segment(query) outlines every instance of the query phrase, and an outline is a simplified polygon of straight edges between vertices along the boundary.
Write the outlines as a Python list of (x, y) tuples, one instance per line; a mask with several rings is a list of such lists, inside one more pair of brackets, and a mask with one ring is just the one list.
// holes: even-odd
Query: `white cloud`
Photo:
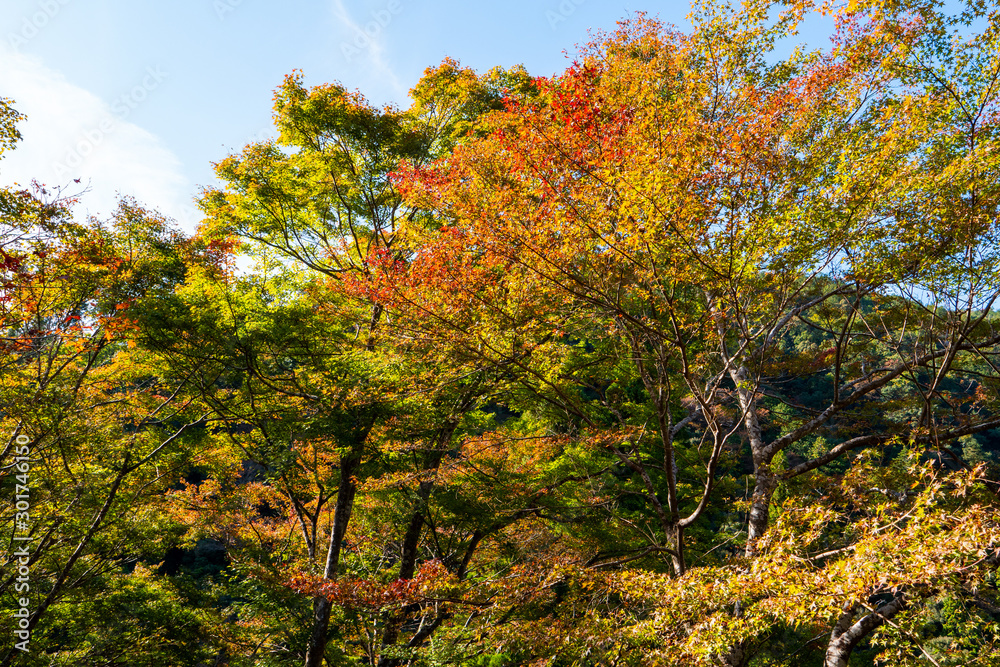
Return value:
[(191, 199), (193, 190), (183, 174), (180, 161), (156, 136), (126, 119), (168, 75), (155, 68), (148, 68), (141, 80), (109, 104), (88, 91), (70, 83), (58, 72), (45, 66), (39, 59), (13, 51), (6, 44), (0, 44), (0, 96), (12, 98), (16, 109), (28, 117), (19, 126), (24, 139), (0, 161), (0, 183), (28, 185), (33, 179), (51, 186), (69, 186), (68, 194), (89, 184), (90, 189), (82, 198), (79, 212), (105, 216), (115, 209), (119, 195), (132, 195), (142, 204), (174, 218), (190, 232), (199, 218)]

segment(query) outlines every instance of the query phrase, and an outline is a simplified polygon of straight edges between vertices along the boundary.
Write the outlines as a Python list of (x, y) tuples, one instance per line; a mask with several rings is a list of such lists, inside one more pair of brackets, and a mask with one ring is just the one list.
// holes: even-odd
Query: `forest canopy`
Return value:
[[(0, 580), (0, 665), (611, 666), (996, 666), (1000, 661), (1000, 7), (988, 2), (706, 2), (694, 5), (687, 30), (640, 13), (592, 36), (565, 71), (545, 78), (516, 67), (477, 72), (450, 58), (424, 71), (405, 108), (379, 107), (337, 83), (307, 87), (301, 71), (288, 75), (274, 93), (275, 139), (254, 142), (214, 164), (219, 182), (200, 193), (201, 226), (190, 236), (144, 204), (125, 198), (110, 219), (80, 218), (64, 184), (0, 190), (0, 523), (6, 543)], [(0, 153), (19, 148), (17, 101), (0, 99)], [(821, 14), (834, 26), (830, 42), (792, 48), (803, 23)]]

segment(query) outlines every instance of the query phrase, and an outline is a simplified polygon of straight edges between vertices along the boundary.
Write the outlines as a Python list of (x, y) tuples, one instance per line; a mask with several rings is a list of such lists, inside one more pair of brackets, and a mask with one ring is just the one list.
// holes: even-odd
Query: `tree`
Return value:
[[(682, 530), (696, 522), (711, 496), (720, 454), (734, 435), (742, 436), (753, 458), (754, 484), (747, 523), (746, 556), (752, 558), (767, 529), (777, 486), (863, 449), (904, 437), (934, 446), (999, 425), (992, 412), (974, 412), (976, 400), (994, 401), (995, 393), (943, 392), (960, 378), (983, 377), (993, 387), (997, 338), (988, 315), (997, 294), (992, 271), (988, 178), (968, 187), (981, 211), (974, 240), (938, 198), (941, 180), (971, 174), (972, 129), (991, 115), (965, 122), (943, 94), (921, 99), (909, 85), (914, 54), (925, 48), (921, 24), (855, 5), (841, 13), (838, 39), (828, 52), (796, 53), (776, 63), (769, 57), (776, 41), (792, 32), (804, 8), (789, 9), (773, 22), (770, 3), (751, 3), (738, 12), (706, 4), (696, 15), (696, 31), (684, 36), (642, 18), (594, 42), (565, 74), (545, 83), (541, 100), (516, 103), (489, 121), (492, 133), (433, 165), (408, 169), (399, 178), (408, 201), (443, 215), (447, 230), (427, 243), (405, 277), (389, 278), (402, 285), (421, 283), (420, 264), (449, 267), (448, 296), (408, 297), (448, 331), (468, 332), (468, 346), (495, 360), (518, 358), (518, 352), (497, 349), (546, 325), (558, 331), (578, 316), (594, 320), (625, 342), (657, 422), (664, 460), (654, 466), (621, 427), (610, 429), (619, 456), (637, 472), (656, 469), (667, 477), (662, 529), (674, 554), (676, 575), (684, 574)], [(688, 516), (680, 515), (673, 448), (675, 410), (709, 442), (702, 490)], [(961, 63), (984, 74), (977, 104), (990, 108), (990, 28)], [(816, 332), (821, 352), (812, 360), (780, 353), (798, 322)], [(781, 466), (785, 451), (822, 433), (837, 434), (831, 447), (793, 465)], [(524, 381), (566, 395), (541, 372), (521, 362)], [(792, 392), (808, 379), (818, 400), (804, 406)], [(750, 657), (737, 645), (727, 660), (740, 665)], [(484, 315), (472, 332), (466, 322), (471, 307)], [(948, 294), (940, 309), (923, 297)], [(656, 483), (649, 482), (649, 501), (658, 503)], [(914, 330), (915, 313), (929, 315)], [(509, 294), (520, 296), (511, 315)], [(524, 359), (539, 349), (527, 344)]]
[[(994, 460), (1000, 444), (996, 122), (1000, 16), (990, 5), (941, 6), (930, 2), (777, 3), (753, 0), (737, 7), (710, 1), (696, 5), (686, 33), (640, 14), (588, 42), (565, 73), (536, 79), (520, 68), (478, 74), (450, 59), (424, 72), (406, 109), (377, 108), (337, 84), (308, 87), (295, 72), (274, 93), (278, 139), (249, 145), (215, 165), (223, 185), (203, 191), (205, 222), (191, 239), (128, 199), (107, 222), (72, 218), (72, 198), (42, 185), (0, 192), (0, 426), (0, 487), (17, 501), (0, 514), (12, 542), (0, 591), (17, 593), (30, 570), (31, 612), (25, 619), (6, 596), (3, 614), (33, 633), (33, 663), (484, 665), (547, 664), (725, 665), (882, 663), (990, 665), (1000, 659), (999, 534)], [(778, 55), (816, 9), (831, 13), (836, 31), (828, 46)], [(0, 99), (0, 152), (16, 145), (18, 113)]]
[[(67, 636), (57, 624), (44, 621), (88, 596), (111, 601), (126, 583), (120, 568), (163, 547), (165, 526), (153, 519), (177, 468), (185, 465), (186, 453), (178, 444), (194, 435), (203, 419), (175, 400), (185, 381), (161, 383), (149, 358), (135, 349), (132, 337), (134, 313), (182, 278), (183, 240), (169, 231), (165, 220), (124, 200), (109, 225), (73, 222), (65, 202), (38, 200), (19, 192), (22, 207), (17, 219), (5, 219), (3, 234), (3, 271), (0, 301), (5, 356), (0, 369), (0, 391), (3, 397), (0, 421), (6, 434), (1, 454), (4, 492), (25, 502), (5, 506), (3, 521), (12, 544), (0, 589), (32, 602), (25, 630), (48, 651), (72, 655), (80, 636)], [(18, 653), (13, 647), (4, 653), (2, 664), (10, 664)], [(200, 637), (187, 635), (183, 641), (197, 643)]]
[[(338, 448), (336, 493), (329, 493), (316, 465), (300, 465), (315, 481), (312, 500), (297, 498), (293, 479), (282, 480), (282, 489), (302, 528), (310, 561), (318, 552), (322, 506), (333, 496), (335, 508), (324, 558), (317, 563), (320, 579), (329, 582), (343, 574), (344, 544), (362, 479), (399, 471), (399, 457), (407, 459), (401, 470), (413, 470), (416, 488), (401, 487), (409, 510), (399, 548), (398, 578), (404, 582), (416, 576), (422, 532), (429, 529), (427, 505), (441, 461), (464, 431), (477, 428), (476, 410), (491, 392), (491, 369), (464, 364), (416, 347), (387, 322), (382, 303), (368, 299), (372, 262), (406, 260), (407, 249), (399, 242), (402, 223), (424, 220), (419, 209), (404, 206), (388, 175), (402, 159), (420, 161), (449, 150), (485, 110), (499, 103), (498, 86), (524, 84), (522, 70), (494, 71), (481, 78), (447, 60), (440, 67), (429, 70), (413, 92), (415, 106), (406, 112), (373, 108), (361, 97), (333, 84), (306, 90), (299, 75), (288, 77), (276, 94), (275, 120), (281, 134), (277, 142), (252, 145), (216, 166), (228, 187), (204, 193), (203, 206), (209, 218), (205, 233), (216, 240), (238, 239), (244, 251), (258, 253), (263, 278), (236, 286), (238, 302), (225, 305), (233, 321), (181, 346), (192, 360), (214, 348), (213, 357), (240, 377), (237, 391), (209, 380), (203, 383), (203, 396), (217, 416), (248, 426), (268, 443), (264, 457), (252, 457), (267, 469), (287, 469), (292, 460), (281, 440), (311, 439), (307, 452), (324, 457), (330, 444)], [(305, 662), (312, 666), (323, 660), (334, 597), (317, 593)], [(456, 551), (435, 554), (452, 574), (463, 579), (469, 558), (485, 536), (506, 524), (501, 521), (496, 528), (472, 531)], [(379, 642), (386, 648), (396, 644), (407, 616), (424, 609), (412, 609), (402, 614), (376, 609), (385, 630)], [(407, 643), (418, 647), (449, 615), (438, 611)], [(263, 336), (244, 329), (255, 309), (270, 321)], [(272, 437), (272, 400), (283, 406), (285, 424)], [(300, 429), (286, 423), (309, 414), (316, 430)], [(368, 656), (388, 665), (399, 661), (373, 648)], [(354, 425), (352, 435), (329, 424), (330, 420)], [(155, 342), (156, 347), (173, 354), (172, 342)], [(303, 289), (306, 299), (295, 299), (287, 290)], [(236, 350), (218, 345), (225, 340), (237, 340)]]

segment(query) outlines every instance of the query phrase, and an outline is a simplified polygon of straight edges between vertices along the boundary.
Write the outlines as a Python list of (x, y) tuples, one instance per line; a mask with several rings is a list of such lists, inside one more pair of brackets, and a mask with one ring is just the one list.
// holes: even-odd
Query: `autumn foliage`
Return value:
[[(14, 442), (30, 440), (32, 516), (26, 523), (11, 505), (0, 516), (7, 533), (31, 533), (33, 654), (0, 653), (1, 664), (293, 665), (656, 665), (744, 667), (770, 665), (996, 665), (1000, 657), (1000, 484), (1000, 291), (998, 141), (1000, 16), (990, 3), (749, 3), (699, 3), (683, 30), (641, 13), (591, 37), (561, 74), (535, 78), (520, 67), (477, 73), (450, 58), (424, 72), (408, 108), (378, 108), (337, 84), (308, 87), (301, 72), (288, 76), (274, 94), (277, 140), (254, 143), (216, 163), (222, 186), (202, 192), (203, 226), (190, 239), (133, 201), (124, 201), (110, 221), (76, 220), (71, 199), (44, 188), (0, 193), (0, 425), (0, 489), (15, 489)], [(827, 20), (830, 41), (793, 48), (800, 26)], [(0, 149), (15, 146), (17, 113), (0, 99)], [(16, 578), (5, 571), (0, 583), (8, 628)]]

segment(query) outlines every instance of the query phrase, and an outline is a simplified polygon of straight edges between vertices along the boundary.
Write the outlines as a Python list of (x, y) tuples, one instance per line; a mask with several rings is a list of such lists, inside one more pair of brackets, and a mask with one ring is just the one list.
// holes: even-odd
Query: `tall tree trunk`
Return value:
[(770, 468), (770, 463), (774, 453), (767, 452), (757, 414), (755, 393), (747, 377), (747, 369), (741, 366), (731, 368), (730, 376), (736, 386), (736, 392), (744, 420), (744, 424), (751, 448), (754, 466), (755, 483), (748, 522), (748, 537), (745, 554), (749, 559), (756, 554), (758, 540), (763, 536), (768, 527), (770, 503), (777, 484), (777, 478)]
[(824, 662), (824, 667), (848, 667), (851, 654), (858, 643), (869, 634), (903, 609), (905, 600), (900, 596), (888, 603), (879, 607), (872, 613), (867, 614), (857, 621), (853, 622), (858, 605), (852, 605), (843, 612), (832, 630)]
[[(412, 515), (403, 539), (400, 560), (399, 579), (412, 579), (415, 572), (420, 536), (424, 521), (423, 513), (434, 482), (426, 480), (421, 482), (418, 491), (418, 503)], [(393, 667), (402, 663), (401, 659), (384, 656), (385, 649), (396, 644), (403, 623), (407, 614), (412, 612), (412, 608), (403, 608), (400, 612), (390, 614), (386, 621), (382, 639), (382, 654), (378, 662), (378, 667)]]
[[(435, 484), (433, 479), (424, 479), (418, 486), (415, 506), (402, 541), (399, 571), (399, 579), (405, 580), (412, 579), (415, 573), (421, 532), (424, 524), (424, 514), (427, 510), (427, 504)], [(437, 470), (445, 454), (443, 447), (449, 443), (457, 425), (457, 421), (447, 425), (438, 440), (436, 449), (425, 456), (423, 469), (428, 472)], [(395, 644), (398, 639), (401, 627), (405, 620), (406, 614), (413, 611), (409, 608), (405, 608), (400, 612), (392, 615), (387, 619), (382, 640), (382, 649)], [(381, 656), (378, 663), (378, 667), (394, 667), (403, 663), (401, 659)]]
[(686, 566), (683, 541), (684, 541), (684, 528), (676, 523), (672, 525), (667, 537), (672, 544), (673, 552), (671, 556), (674, 572), (677, 577), (683, 576), (686, 571)]
[[(353, 508), (356, 491), (356, 485), (354, 476), (361, 459), (362, 445), (358, 444), (341, 460), (339, 485), (323, 577), (327, 579), (336, 579), (343, 542)], [(307, 647), (305, 667), (321, 667), (324, 658), (330, 614), (332, 607), (332, 602), (324, 596), (318, 596), (314, 599), (312, 627)]]
[[(753, 458), (755, 482), (748, 522), (748, 537), (745, 549), (745, 556), (752, 559), (756, 554), (759, 540), (765, 533), (768, 526), (771, 500), (777, 485), (777, 477), (772, 471), (769, 465), (773, 456), (766, 448), (757, 414), (756, 393), (747, 376), (747, 368), (742, 365), (736, 366), (732, 360), (728, 373), (734, 384)], [(723, 667), (746, 667), (751, 657), (748, 642), (739, 642), (730, 646), (727, 652), (720, 656), (720, 662)], [(739, 617), (743, 611), (738, 601), (733, 611), (734, 616)]]
[(748, 537), (745, 552), (747, 559), (756, 556), (758, 542), (765, 533), (769, 522), (770, 505), (773, 494), (777, 486), (777, 477), (766, 463), (755, 464), (755, 484), (751, 504), (748, 522)]
[(745, 648), (745, 644), (741, 642), (730, 647), (727, 653), (720, 657), (720, 662), (722, 667), (746, 667), (749, 657), (749, 655)]

